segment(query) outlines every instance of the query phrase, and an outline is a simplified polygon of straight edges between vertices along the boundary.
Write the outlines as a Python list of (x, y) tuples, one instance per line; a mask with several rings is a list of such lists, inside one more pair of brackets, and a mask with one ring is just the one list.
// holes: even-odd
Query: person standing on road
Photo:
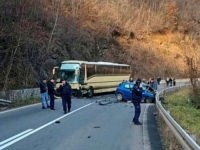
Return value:
[(134, 81), (132, 77), (131, 77), (129, 81), (129, 82), (133, 82)]
[[(65, 115), (67, 112), (68, 112), (70, 112), (71, 106), (71, 91), (72, 93), (71, 88), (71, 86), (64, 80), (62, 80), (62, 83), (58, 89), (60, 91), (62, 99), (63, 109)], [(67, 109), (68, 106), (68, 111), (67, 110)], [(67, 107), (66, 108), (66, 104), (67, 106)]]
[(55, 95), (54, 82), (55, 81), (52, 77), (47, 83), (48, 89), (48, 94), (50, 98), (50, 108), (51, 110), (55, 110), (54, 106), (55, 102)]
[(159, 84), (160, 86), (161, 79), (160, 75), (157, 79), (158, 86)]
[[(40, 82), (40, 91), (41, 95), (42, 109), (46, 109), (46, 107), (49, 108), (48, 99), (47, 92), (46, 79), (45, 78), (41, 80), (43, 81)], [(45, 108), (45, 104), (46, 102), (46, 106)]]
[(152, 89), (153, 88), (154, 82), (154, 78), (151, 78), (150, 83), (149, 81), (149, 85)]
[(158, 83), (157, 80), (154, 80), (153, 85), (153, 89), (157, 91), (158, 87)]
[(169, 80), (170, 88), (172, 85), (172, 77), (170, 77)]
[(176, 86), (176, 80), (174, 76), (172, 80), (173, 80), (173, 86)]
[(142, 99), (142, 91), (143, 91), (141, 83), (142, 82), (140, 78), (139, 77), (136, 81), (132, 91), (132, 102), (135, 108), (135, 114), (133, 119), (133, 123), (136, 125), (142, 125), (141, 121), (140, 123), (139, 121), (139, 117), (141, 112), (141, 108), (140, 104)]
[(166, 85), (168, 88), (169, 84), (169, 78), (167, 76), (166, 81)]

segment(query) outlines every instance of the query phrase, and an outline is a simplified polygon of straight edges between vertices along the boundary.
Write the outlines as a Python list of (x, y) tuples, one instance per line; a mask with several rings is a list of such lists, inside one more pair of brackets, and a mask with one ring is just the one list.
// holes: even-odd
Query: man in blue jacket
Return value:
[[(58, 89), (60, 91), (62, 99), (63, 108), (64, 114), (67, 114), (65, 113), (70, 112), (71, 106), (71, 86), (64, 80), (63, 79), (62, 83)], [(66, 104), (68, 107), (68, 112), (66, 106)]]
[(143, 91), (141, 83), (142, 82), (140, 78), (138, 78), (135, 83), (132, 91), (132, 101), (135, 108), (135, 114), (133, 120), (134, 124), (137, 125), (143, 125), (141, 124), (143, 123), (139, 122), (139, 118), (141, 111), (141, 107), (140, 105), (142, 97), (142, 91)]

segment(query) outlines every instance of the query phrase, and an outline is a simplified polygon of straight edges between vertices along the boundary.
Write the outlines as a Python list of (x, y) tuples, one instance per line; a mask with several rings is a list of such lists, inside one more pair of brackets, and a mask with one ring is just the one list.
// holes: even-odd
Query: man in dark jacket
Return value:
[(173, 82), (172, 77), (171, 78), (170, 76), (169, 81), (170, 86), (172, 86), (172, 80)]
[(50, 98), (50, 108), (51, 110), (55, 110), (54, 106), (55, 100), (55, 96), (54, 98), (55, 93), (54, 84), (54, 80), (52, 77), (48, 82), (47, 84), (48, 88), (48, 94)]
[(140, 105), (142, 97), (142, 92), (143, 90), (141, 86), (141, 82), (142, 82), (140, 78), (139, 77), (136, 81), (132, 91), (132, 101), (135, 108), (135, 114), (133, 120), (134, 124), (137, 125), (141, 125), (143, 124), (139, 122), (139, 118), (141, 111), (141, 107)]
[[(65, 113), (70, 112), (71, 106), (71, 86), (64, 80), (63, 80), (61, 85), (58, 89), (58, 91), (60, 91), (62, 99), (63, 108), (64, 114), (67, 114)], [(66, 105), (67, 103), (68, 108), (68, 112), (67, 110)]]
[(49, 108), (48, 99), (47, 92), (46, 79), (42, 79), (42, 81), (40, 83), (40, 90), (42, 102), (42, 109), (46, 109), (45, 104), (46, 103), (47, 108)]

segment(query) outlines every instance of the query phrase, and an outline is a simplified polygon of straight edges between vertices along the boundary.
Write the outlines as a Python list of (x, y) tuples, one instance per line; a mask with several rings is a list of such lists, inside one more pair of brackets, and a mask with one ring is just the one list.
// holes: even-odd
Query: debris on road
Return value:
[(100, 126), (94, 126), (94, 128), (100, 128)]
[(96, 103), (98, 103), (100, 105), (105, 105), (113, 103), (117, 103), (116, 102), (115, 100), (111, 100), (111, 98), (109, 98), (105, 99), (97, 100)]
[(55, 121), (55, 123), (60, 123), (60, 121)]
[(91, 136), (88, 136), (89, 139)]

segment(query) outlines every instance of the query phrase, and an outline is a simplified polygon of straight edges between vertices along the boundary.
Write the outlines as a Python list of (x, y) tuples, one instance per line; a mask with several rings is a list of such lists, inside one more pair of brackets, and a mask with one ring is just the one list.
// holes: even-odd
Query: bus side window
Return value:
[(130, 74), (130, 67), (128, 67), (130, 66), (126, 67), (126, 74)]
[(106, 75), (107, 74), (113, 74), (113, 66), (105, 66)]
[(105, 74), (105, 70), (104, 66), (96, 65), (96, 73), (99, 74)]
[(121, 74), (126, 74), (125, 66), (121, 66)]
[(114, 74), (120, 74), (120, 66), (114, 66)]
[(90, 64), (86, 64), (87, 70), (87, 78), (88, 78), (94, 75), (95, 73), (95, 65)]

